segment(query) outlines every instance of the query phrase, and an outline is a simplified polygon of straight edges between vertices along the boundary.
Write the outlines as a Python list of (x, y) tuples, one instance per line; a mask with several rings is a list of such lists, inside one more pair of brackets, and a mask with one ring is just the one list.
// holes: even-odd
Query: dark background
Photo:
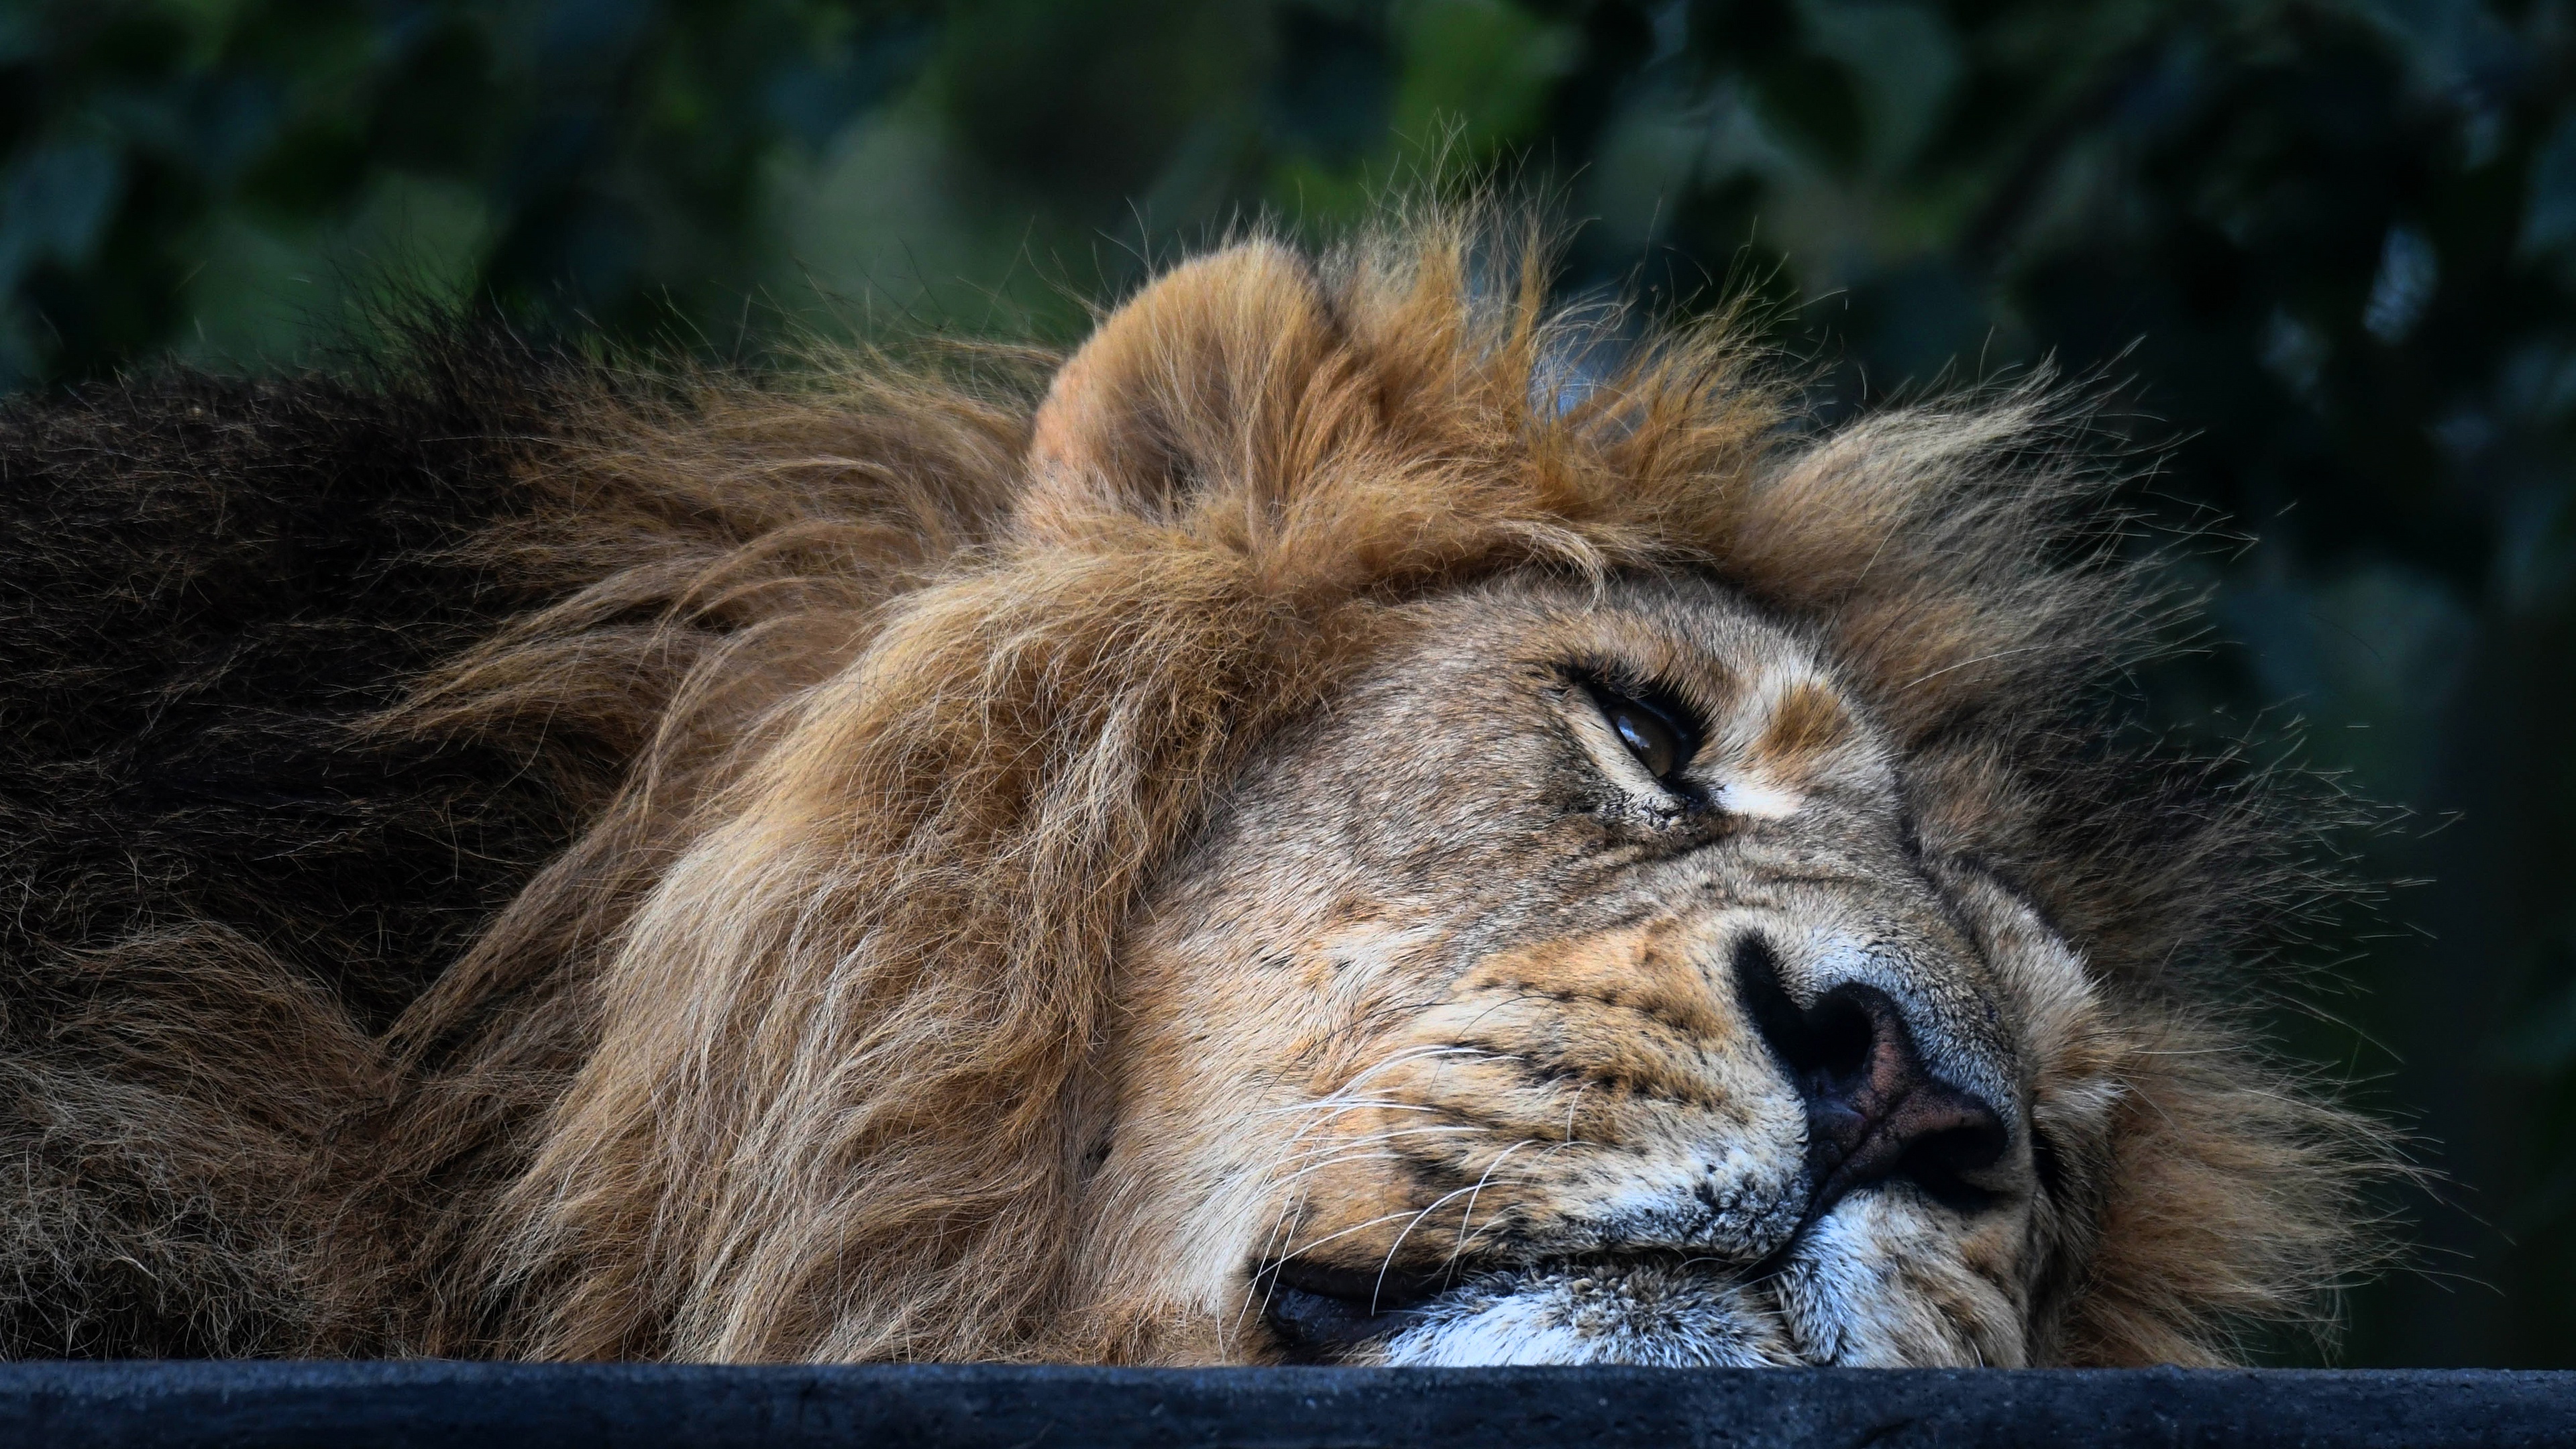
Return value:
[(2159, 726), (2207, 742), (2256, 737), (2411, 817), (2352, 837), (2360, 873), (2393, 886), (2379, 914), (2319, 935), (2304, 954), (2345, 983), (2282, 1022), (2283, 1041), (2412, 1130), (2447, 1187), (2403, 1196), (2417, 1267), (2354, 1293), (2339, 1360), (2356, 1365), (2576, 1365), (2576, 349), (2576, 9), (2553, 0), (2101, 0), (987, 0), (943, 6), (755, 0), (0, 0), (0, 388), (45, 388), (177, 357), (247, 371), (325, 358), (389, 294), (495, 301), (532, 329), (744, 357), (783, 339), (933, 328), (1071, 339), (1095, 296), (1252, 210), (1327, 235), (1393, 181), (1498, 168), (1579, 219), (1567, 287), (1640, 290), (1685, 312), (1757, 289), (1783, 342), (1825, 367), (1832, 406), (2056, 360), (2128, 382), (2106, 423), (2164, 457), (2141, 499), (2172, 523), (2229, 526), (2195, 557), (2214, 593), (2211, 642), (2139, 682)]

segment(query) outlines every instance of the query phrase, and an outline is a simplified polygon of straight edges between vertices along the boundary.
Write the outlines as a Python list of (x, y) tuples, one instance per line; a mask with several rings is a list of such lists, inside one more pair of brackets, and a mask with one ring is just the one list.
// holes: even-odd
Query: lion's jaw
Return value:
[[(1658, 582), (1583, 590), (1507, 585), (1417, 607), (1403, 638), (1316, 724), (1271, 751), (1156, 895), (1127, 956), (1122, 1037), (1107, 1050), (1080, 1278), (1117, 1354), (1155, 1360), (1385, 1363), (2016, 1364), (2044, 1355), (2055, 1290), (2089, 1237), (2081, 1163), (2092, 1160), (2111, 1090), (2078, 1060), (2100, 1029), (2082, 969), (2022, 905), (1912, 839), (1902, 770), (1857, 702), (1795, 637), (1716, 588)], [(1945, 1118), (1868, 1171), (1841, 1171), (1817, 1084), (1880, 1048), (1912, 1052), (1922, 1096), (1985, 1118)], [(1638, 767), (1583, 678), (1649, 681), (1704, 717), (1689, 765), (1661, 782)], [(1875, 1047), (1850, 1003), (1885, 1003)]]

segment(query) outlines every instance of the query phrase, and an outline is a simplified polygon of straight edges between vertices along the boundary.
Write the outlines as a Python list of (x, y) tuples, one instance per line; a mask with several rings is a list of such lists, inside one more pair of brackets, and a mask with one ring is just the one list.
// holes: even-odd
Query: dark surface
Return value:
[(1549, 1444), (1787, 1446), (2019, 1445), (2492, 1446), (2576, 1443), (2576, 1374), (2496, 1372), (1719, 1371), (1598, 1369), (1172, 1371), (1020, 1368), (744, 1368), (410, 1363), (19, 1365), (0, 1367), (0, 1442), (69, 1446), (534, 1445), (938, 1444), (967, 1446)]

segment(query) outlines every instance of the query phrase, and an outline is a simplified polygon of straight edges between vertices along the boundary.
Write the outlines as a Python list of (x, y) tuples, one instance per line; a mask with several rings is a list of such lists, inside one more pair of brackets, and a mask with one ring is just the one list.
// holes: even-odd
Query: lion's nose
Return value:
[(1838, 984), (1802, 1008), (1783, 988), (1769, 943), (1751, 935), (1737, 945), (1735, 961), (1738, 988), (1750, 1016), (1804, 1100), (1808, 1124), (1809, 1219), (1820, 1216), (1850, 1192), (1889, 1178), (1908, 1177), (1939, 1201), (1972, 1209), (1987, 1197), (1967, 1176), (1996, 1163), (2009, 1142), (2002, 1115), (1979, 1095), (1943, 1081), (1926, 1069), (1900, 1008), (1883, 990), (1856, 981)]

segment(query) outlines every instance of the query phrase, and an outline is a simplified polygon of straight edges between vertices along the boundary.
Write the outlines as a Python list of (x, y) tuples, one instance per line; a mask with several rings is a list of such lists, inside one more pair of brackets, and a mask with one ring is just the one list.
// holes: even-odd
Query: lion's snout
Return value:
[[(2009, 1077), (2011, 1067), (1952, 1024), (1982, 1001), (1966, 958), (1915, 932), (1902, 969), (1925, 987), (1903, 999), (1872, 980), (1908, 933), (1886, 929), (1790, 931), (1764, 911), (1696, 913), (1499, 952), (1472, 967), (1376, 1062), (1358, 1067), (1317, 1105), (1330, 1140), (1307, 1145), (1302, 1224), (1251, 1269), (1267, 1323), (1295, 1353), (1346, 1361), (1463, 1362), (1535, 1355), (1560, 1361), (1758, 1363), (1794, 1360), (1792, 1321), (1821, 1312), (1809, 1240), (1924, 1231), (1931, 1218), (1979, 1234), (2015, 1199), (2014, 1124), (1993, 1094), (1956, 1079)], [(1808, 1290), (1796, 1304), (1778, 1296), (1784, 1282)]]
[(1748, 933), (1735, 947), (1733, 972), (1738, 1001), (1806, 1106), (1807, 1221), (1821, 1216), (1848, 1194), (1891, 1178), (1905, 1178), (1942, 1201), (1965, 1207), (1980, 1206), (1990, 1194), (1976, 1179), (2003, 1159), (2011, 1136), (2004, 1116), (1983, 1094), (1941, 1079), (1926, 1064), (1902, 1008), (1885, 990), (1860, 981), (1843, 981), (1801, 1006), (1781, 984), (1776, 956), (1762, 935)]

